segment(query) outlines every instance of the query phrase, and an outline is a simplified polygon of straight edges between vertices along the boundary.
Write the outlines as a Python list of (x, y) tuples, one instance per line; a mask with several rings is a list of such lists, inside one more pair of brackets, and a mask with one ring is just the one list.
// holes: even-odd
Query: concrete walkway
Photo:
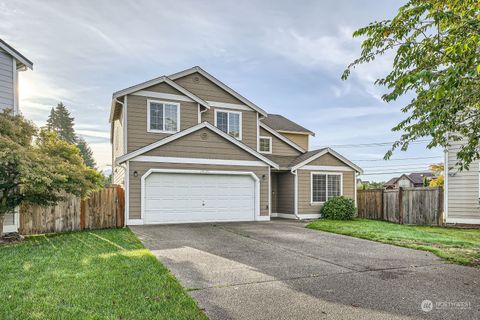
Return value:
[[(480, 270), (446, 263), (429, 253), (338, 235), (306, 229), (301, 221), (275, 220), (270, 222), (144, 226), (131, 227), (144, 244), (167, 266), (206, 312), (210, 319), (408, 319), (414, 318), (441, 319), (480, 319)], [(425, 301), (423, 312), (421, 305), (424, 300), (432, 301), (432, 305)]]

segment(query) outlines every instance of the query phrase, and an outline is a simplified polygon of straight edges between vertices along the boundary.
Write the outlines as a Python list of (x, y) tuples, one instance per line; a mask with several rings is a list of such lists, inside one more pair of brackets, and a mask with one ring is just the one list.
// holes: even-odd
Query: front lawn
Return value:
[(18, 244), (0, 246), (0, 319), (207, 319), (204, 314), (171, 274), (141, 243), (129, 229), (88, 231), (46, 236), (33, 236)]
[(444, 227), (415, 226), (409, 225), (402, 225), (381, 221), (362, 219), (356, 219), (348, 221), (324, 220), (317, 220), (307, 225), (307, 228), (319, 230), (371, 240), (394, 245), (423, 250), (431, 252), (444, 259), (460, 264), (475, 266), (480, 267), (480, 229), (464, 229)]

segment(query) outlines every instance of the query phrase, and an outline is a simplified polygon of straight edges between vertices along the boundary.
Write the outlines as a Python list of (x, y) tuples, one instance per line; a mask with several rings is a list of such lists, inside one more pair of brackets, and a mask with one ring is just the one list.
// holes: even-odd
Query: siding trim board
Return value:
[(206, 164), (217, 165), (252, 166), (269, 167), (268, 165), (261, 161), (233, 160), (215, 159), (195, 158), (173, 157), (147, 156), (138, 156), (131, 159), (130, 161), (148, 162), (165, 163), (172, 163), (195, 164)]
[(335, 157), (349, 166), (355, 170), (360, 173), (363, 173), (363, 170), (352, 162), (333, 150), (329, 148), (326, 148), (326, 149), (313, 155), (313, 156), (296, 165), (292, 168), (290, 169), (293, 171), (301, 168), (311, 162), (315, 160), (328, 153)]

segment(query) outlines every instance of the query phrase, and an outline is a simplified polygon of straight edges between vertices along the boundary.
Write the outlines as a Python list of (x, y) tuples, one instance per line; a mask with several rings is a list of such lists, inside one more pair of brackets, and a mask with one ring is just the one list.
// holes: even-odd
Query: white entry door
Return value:
[(150, 174), (145, 180), (144, 195), (144, 206), (145, 224), (178, 223), (228, 221), (252, 221), (255, 217), (255, 182), (252, 176), (248, 175), (206, 174), (178, 173), (159, 173)]

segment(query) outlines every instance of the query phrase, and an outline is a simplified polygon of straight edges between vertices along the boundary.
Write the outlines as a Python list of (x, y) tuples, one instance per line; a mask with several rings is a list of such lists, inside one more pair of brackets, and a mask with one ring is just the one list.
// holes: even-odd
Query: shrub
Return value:
[(355, 204), (353, 199), (347, 198), (343, 196), (334, 197), (325, 202), (320, 211), (322, 218), (336, 220), (351, 220), (355, 215)]

